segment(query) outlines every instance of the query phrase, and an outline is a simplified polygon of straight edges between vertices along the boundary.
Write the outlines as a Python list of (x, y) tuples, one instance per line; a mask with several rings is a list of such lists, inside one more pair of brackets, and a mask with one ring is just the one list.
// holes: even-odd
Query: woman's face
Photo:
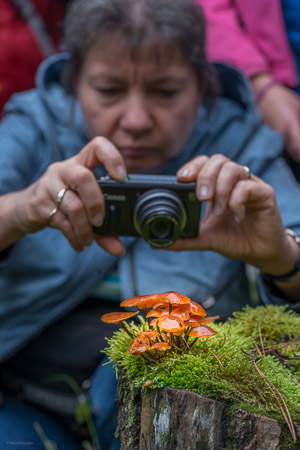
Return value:
[[(196, 117), (201, 98), (195, 72), (191, 65), (186, 62), (178, 49), (173, 48), (171, 57), (167, 57), (162, 61), (153, 57), (140, 57), (135, 60), (131, 57), (130, 50), (125, 46), (117, 47), (118, 40), (112, 45), (94, 45), (87, 54), (77, 81), (76, 89), (83, 111), (86, 129), (89, 139), (98, 136), (105, 136), (118, 148), (124, 159), (129, 173), (136, 173), (152, 167), (174, 157), (180, 153), (190, 134), (193, 123)], [(113, 49), (123, 49), (118, 51)]]

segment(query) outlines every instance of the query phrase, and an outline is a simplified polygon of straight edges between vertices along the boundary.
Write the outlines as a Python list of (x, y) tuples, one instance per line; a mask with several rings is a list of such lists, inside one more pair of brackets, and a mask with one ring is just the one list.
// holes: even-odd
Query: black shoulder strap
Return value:
[(12, 2), (23, 18), (27, 23), (35, 37), (45, 58), (56, 52), (56, 50), (52, 40), (46, 29), (43, 21), (35, 7), (33, 3), (29, 0), (12, 0)]

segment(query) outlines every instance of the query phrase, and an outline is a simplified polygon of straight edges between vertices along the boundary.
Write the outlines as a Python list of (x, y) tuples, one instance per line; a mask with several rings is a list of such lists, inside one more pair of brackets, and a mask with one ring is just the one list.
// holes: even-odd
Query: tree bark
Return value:
[(119, 407), (118, 426), (116, 434), (121, 443), (121, 450), (253, 450), (279, 450), (300, 449), (300, 424), (295, 424), (297, 443), (288, 442), (289, 434), (287, 429), (283, 436), (281, 424), (276, 420), (262, 416), (237, 408), (231, 408), (230, 405), (207, 398), (191, 391), (175, 389), (166, 387), (162, 389), (143, 391), (132, 387), (130, 380), (120, 377), (119, 381), (117, 401)]

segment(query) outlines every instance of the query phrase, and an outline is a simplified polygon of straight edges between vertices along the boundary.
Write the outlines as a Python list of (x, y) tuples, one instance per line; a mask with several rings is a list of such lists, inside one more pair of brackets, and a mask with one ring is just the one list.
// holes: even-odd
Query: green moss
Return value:
[(129, 400), (125, 408), (125, 410), (127, 413), (128, 421), (127, 419), (126, 429), (130, 429), (134, 426), (136, 421), (135, 408), (134, 398), (132, 394), (132, 392), (130, 396), (129, 395)]
[[(247, 307), (225, 323), (213, 324), (213, 328), (219, 333), (210, 339), (199, 339), (188, 353), (176, 353), (168, 354), (156, 363), (152, 364), (127, 353), (131, 338), (122, 330), (117, 331), (109, 341), (105, 352), (116, 367), (123, 368), (126, 377), (133, 379), (133, 386), (144, 389), (142, 384), (147, 380), (152, 380), (151, 389), (166, 386), (181, 389), (188, 389), (210, 398), (226, 402), (244, 409), (284, 421), (273, 389), (267, 384), (266, 379), (276, 387), (284, 397), (293, 420), (300, 422), (300, 396), (299, 392), (300, 372), (300, 342), (300, 320), (300, 316), (293, 312), (282, 307), (270, 306), (253, 308)], [(255, 351), (255, 345), (261, 346), (261, 339), (264, 347), (276, 345), (270, 354), (260, 355)], [(147, 328), (146, 322), (141, 319), (141, 325), (131, 324), (132, 333), (137, 334), (139, 330)], [(259, 375), (258, 370), (262, 372), (266, 378)]]

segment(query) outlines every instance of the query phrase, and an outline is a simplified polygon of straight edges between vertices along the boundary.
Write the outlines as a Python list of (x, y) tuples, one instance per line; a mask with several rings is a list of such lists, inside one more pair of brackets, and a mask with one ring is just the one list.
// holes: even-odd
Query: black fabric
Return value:
[[(2, 368), (6, 368), (31, 382), (38, 383), (53, 375), (64, 374), (71, 376), (80, 386), (84, 380), (89, 378), (104, 356), (101, 350), (107, 346), (106, 338), (112, 336), (113, 332), (118, 330), (119, 325), (104, 324), (100, 319), (103, 314), (123, 310), (120, 306), (113, 302), (90, 298), (74, 310), (70, 314), (51, 326), (14, 356), (2, 365)], [(52, 383), (52, 387), (63, 392), (72, 392), (65, 382)]]

